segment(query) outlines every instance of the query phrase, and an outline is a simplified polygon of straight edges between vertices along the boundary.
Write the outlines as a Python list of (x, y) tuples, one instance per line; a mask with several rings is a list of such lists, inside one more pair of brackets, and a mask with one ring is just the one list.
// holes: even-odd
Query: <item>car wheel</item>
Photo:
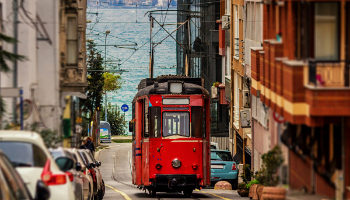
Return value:
[(231, 181), (232, 189), (233, 190), (237, 190), (238, 184), (238, 178), (235, 179)]

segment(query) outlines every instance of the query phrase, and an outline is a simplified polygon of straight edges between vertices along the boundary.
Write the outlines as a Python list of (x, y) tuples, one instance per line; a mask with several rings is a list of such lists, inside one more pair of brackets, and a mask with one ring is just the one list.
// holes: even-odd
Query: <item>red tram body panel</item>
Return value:
[[(202, 86), (202, 79), (169, 77), (165, 78), (146, 79), (142, 80), (139, 86), (139, 90), (133, 101), (133, 119), (129, 124), (129, 128), (133, 135), (132, 150), (132, 183), (142, 188), (149, 190), (154, 194), (158, 191), (182, 191), (186, 194), (192, 193), (192, 190), (201, 188), (210, 185), (210, 101), (209, 94)], [(147, 83), (140, 87), (143, 81)]]

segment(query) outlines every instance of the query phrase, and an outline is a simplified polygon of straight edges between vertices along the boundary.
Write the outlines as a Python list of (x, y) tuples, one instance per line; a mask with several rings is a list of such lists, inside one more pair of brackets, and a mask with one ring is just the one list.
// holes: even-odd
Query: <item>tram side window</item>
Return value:
[(203, 131), (203, 107), (199, 106), (193, 106), (195, 107), (191, 107), (191, 121), (192, 137), (202, 137)]
[(156, 138), (161, 137), (161, 108), (159, 107), (150, 107), (149, 110), (150, 121), (149, 122), (149, 131), (150, 137), (154, 137)]
[(189, 137), (190, 136), (189, 119), (189, 112), (163, 112), (163, 135), (164, 137), (168, 136), (177, 135), (185, 136)]
[(148, 126), (149, 128), (148, 119), (149, 115), (148, 114), (148, 101), (146, 98), (144, 101), (144, 137), (149, 137), (149, 133)]
[[(135, 125), (136, 125), (135, 121), (131, 122), (133, 123), (132, 126), (133, 126), (132, 129), (132, 141), (136, 140), (135, 139), (135, 129), (136, 129)], [(132, 105), (132, 120), (136, 119), (135, 118), (135, 102), (133, 102)]]

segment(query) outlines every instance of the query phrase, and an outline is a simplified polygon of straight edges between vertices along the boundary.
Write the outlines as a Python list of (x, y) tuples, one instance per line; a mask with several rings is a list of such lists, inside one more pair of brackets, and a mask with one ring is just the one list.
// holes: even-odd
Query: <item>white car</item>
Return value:
[(41, 137), (38, 133), (26, 131), (0, 131), (0, 148), (11, 161), (21, 176), (28, 188), (32, 196), (35, 196), (36, 192), (36, 185), (38, 180), (42, 180), (49, 188), (50, 192), (50, 200), (74, 200), (74, 195), (71, 182), (67, 174), (63, 173), (59, 168), (46, 147)]
[[(81, 166), (82, 172), (81, 176), (85, 177), (84, 178), (84, 200), (89, 200), (93, 199), (93, 180), (92, 175), (91, 175), (89, 170), (84, 163), (83, 159), (76, 148), (66, 148), (66, 150), (67, 150), (73, 154), (74, 154), (77, 159), (77, 162), (79, 162)], [(89, 190), (85, 190), (85, 179), (89, 180), (88, 181), (88, 186)]]

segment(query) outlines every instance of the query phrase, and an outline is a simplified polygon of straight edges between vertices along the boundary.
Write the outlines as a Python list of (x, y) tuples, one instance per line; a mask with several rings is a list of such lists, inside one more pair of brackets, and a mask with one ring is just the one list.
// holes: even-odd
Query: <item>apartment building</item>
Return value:
[[(71, 146), (72, 138), (75, 145), (74, 139), (79, 133), (80, 114), (78, 102), (79, 98), (86, 98), (86, 95), (82, 93), (87, 85), (86, 78), (85, 34), (86, 26), (86, 0), (51, 0), (11, 1), (1, 0), (1, 13), (2, 33), (18, 39), (17, 45), (2, 44), (5, 50), (26, 56), (26, 60), (8, 63), (11, 68), (11, 72), (7, 73), (1, 72), (1, 87), (16, 88), (22, 88), (25, 105), (23, 127), (28, 129), (35, 123), (40, 130), (45, 129), (52, 130), (65, 137), (65, 146)], [(19, 108), (19, 98), (14, 101), (12, 98), (3, 98), (6, 102), (6, 113), (3, 119), (3, 124), (7, 122), (20, 122), (18, 115)]]
[(269, 122), (268, 133), (264, 130), (256, 132), (258, 125), (254, 127), (254, 137), (266, 134), (270, 135), (270, 146), (279, 143), (279, 138), (288, 148), (287, 152), (289, 185), (291, 189), (303, 189), (310, 193), (325, 195), (330, 198), (343, 199), (350, 198), (350, 148), (350, 119), (349, 66), (350, 52), (350, 2), (345, 0), (337, 1), (275, 1), (263, 1), (263, 48), (251, 48), (251, 68), (252, 80), (251, 89), (253, 105), (263, 105)]

